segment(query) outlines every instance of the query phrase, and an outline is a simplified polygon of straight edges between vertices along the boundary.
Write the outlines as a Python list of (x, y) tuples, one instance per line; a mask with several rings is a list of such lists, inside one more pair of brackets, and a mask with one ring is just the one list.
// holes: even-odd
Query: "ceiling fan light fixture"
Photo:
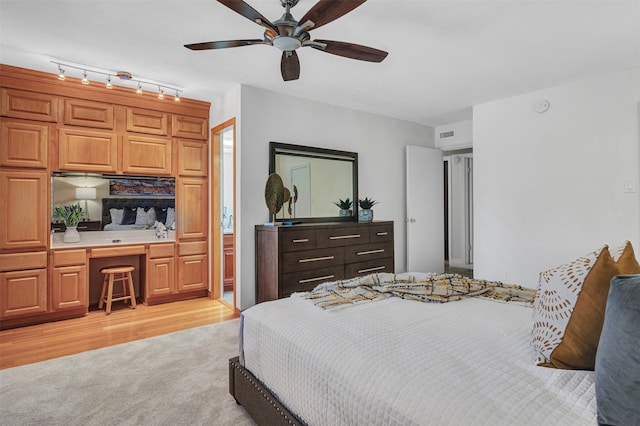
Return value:
[(282, 51), (291, 51), (295, 50), (301, 46), (301, 42), (297, 39), (293, 37), (285, 36), (277, 36), (273, 41), (273, 45), (277, 48)]

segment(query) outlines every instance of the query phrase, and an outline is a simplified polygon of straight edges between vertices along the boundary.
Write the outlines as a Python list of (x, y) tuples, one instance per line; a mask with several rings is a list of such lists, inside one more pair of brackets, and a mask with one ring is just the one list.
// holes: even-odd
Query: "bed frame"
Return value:
[(133, 207), (142, 207), (146, 210), (151, 207), (167, 208), (170, 207), (175, 208), (175, 199), (162, 198), (102, 198), (102, 229), (106, 225), (111, 223), (110, 208), (122, 209), (125, 207), (135, 208)]
[(257, 378), (240, 364), (239, 357), (229, 358), (229, 392), (235, 399), (238, 404), (242, 405), (253, 420), (259, 425), (279, 426), (298, 425), (306, 425), (301, 421), (286, 408), (279, 401)]

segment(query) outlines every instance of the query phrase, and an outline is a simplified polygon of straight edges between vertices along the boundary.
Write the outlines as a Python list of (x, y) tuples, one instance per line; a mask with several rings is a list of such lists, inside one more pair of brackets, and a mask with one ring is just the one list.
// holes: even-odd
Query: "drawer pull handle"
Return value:
[(370, 272), (374, 271), (381, 270), (385, 269), (385, 266), (380, 266), (378, 267), (368, 268), (366, 269), (358, 270), (358, 273), (363, 273)]
[(301, 263), (312, 262), (319, 261), (330, 260), (334, 259), (334, 256), (326, 256), (324, 257), (311, 258), (303, 259), (299, 259), (298, 262)]
[(377, 232), (376, 235), (379, 236), (384, 236), (388, 235), (388, 232)]
[(330, 240), (349, 239), (352, 238), (360, 238), (361, 235), (359, 234), (352, 234), (350, 235), (332, 236), (329, 237)]
[(325, 275), (327, 276), (323, 276), (314, 278), (299, 280), (298, 283), (301, 284), (308, 283), (312, 282), (317, 281), (327, 280), (335, 277), (335, 275)]
[(357, 252), (358, 257), (359, 256), (362, 255), (366, 255), (378, 253), (382, 253), (386, 250), (384, 249), (377, 249), (373, 250), (365, 251), (361, 252)]
[(307, 242), (310, 240), (307, 238), (303, 238), (305, 239), (293, 239), (292, 242), (295, 243), (302, 243)]

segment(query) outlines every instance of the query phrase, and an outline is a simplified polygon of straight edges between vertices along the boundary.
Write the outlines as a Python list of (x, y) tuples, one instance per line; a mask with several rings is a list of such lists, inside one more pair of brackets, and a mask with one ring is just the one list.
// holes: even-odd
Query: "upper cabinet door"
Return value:
[(129, 132), (133, 132), (165, 136), (168, 134), (168, 120), (169, 114), (164, 112), (136, 108), (126, 107), (126, 130)]
[(49, 122), (57, 122), (58, 118), (58, 98), (52, 95), (11, 89), (2, 88), (0, 91), (0, 115), (8, 117), (26, 119)]
[(59, 131), (58, 165), (60, 170), (86, 171), (109, 172), (116, 172), (117, 168), (117, 135), (112, 132), (101, 132), (64, 128)]
[(207, 143), (204, 141), (200, 141), (177, 139), (178, 153), (178, 174), (182, 176), (208, 176), (208, 162)]
[(172, 117), (172, 136), (194, 139), (207, 140), (208, 138), (208, 120), (205, 118), (192, 117), (190, 116), (174, 114)]
[(34, 171), (4, 170), (0, 173), (0, 205), (4, 206), (0, 211), (0, 250), (25, 249), (41, 249), (46, 248), (48, 243), (50, 218), (48, 201), (49, 175), (46, 171)]
[(125, 135), (123, 145), (123, 173), (135, 173), (157, 175), (171, 175), (171, 141), (167, 139), (127, 135)]
[(201, 238), (206, 238), (208, 233), (208, 200), (207, 195), (208, 191), (207, 178), (178, 178), (176, 218), (178, 239)]
[(98, 102), (75, 99), (64, 99), (64, 124), (68, 125), (88, 127), (104, 129), (114, 129), (114, 105)]
[(23, 121), (2, 119), (0, 126), (1, 130), (0, 143), (0, 165), (5, 166), (12, 167), (33, 168), (46, 169), (47, 165), (47, 153), (49, 130), (49, 125), (40, 123), (25, 122)]

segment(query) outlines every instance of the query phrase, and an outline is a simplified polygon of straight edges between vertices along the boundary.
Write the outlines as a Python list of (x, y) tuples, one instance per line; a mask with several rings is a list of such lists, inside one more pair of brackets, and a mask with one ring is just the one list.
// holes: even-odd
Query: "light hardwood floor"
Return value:
[(188, 300), (151, 306), (140, 304), (134, 309), (114, 305), (111, 315), (106, 315), (104, 311), (91, 311), (83, 317), (0, 331), (0, 369), (23, 365), (104, 347), (223, 321), (239, 317), (239, 313), (221, 302), (207, 298), (197, 298)]

